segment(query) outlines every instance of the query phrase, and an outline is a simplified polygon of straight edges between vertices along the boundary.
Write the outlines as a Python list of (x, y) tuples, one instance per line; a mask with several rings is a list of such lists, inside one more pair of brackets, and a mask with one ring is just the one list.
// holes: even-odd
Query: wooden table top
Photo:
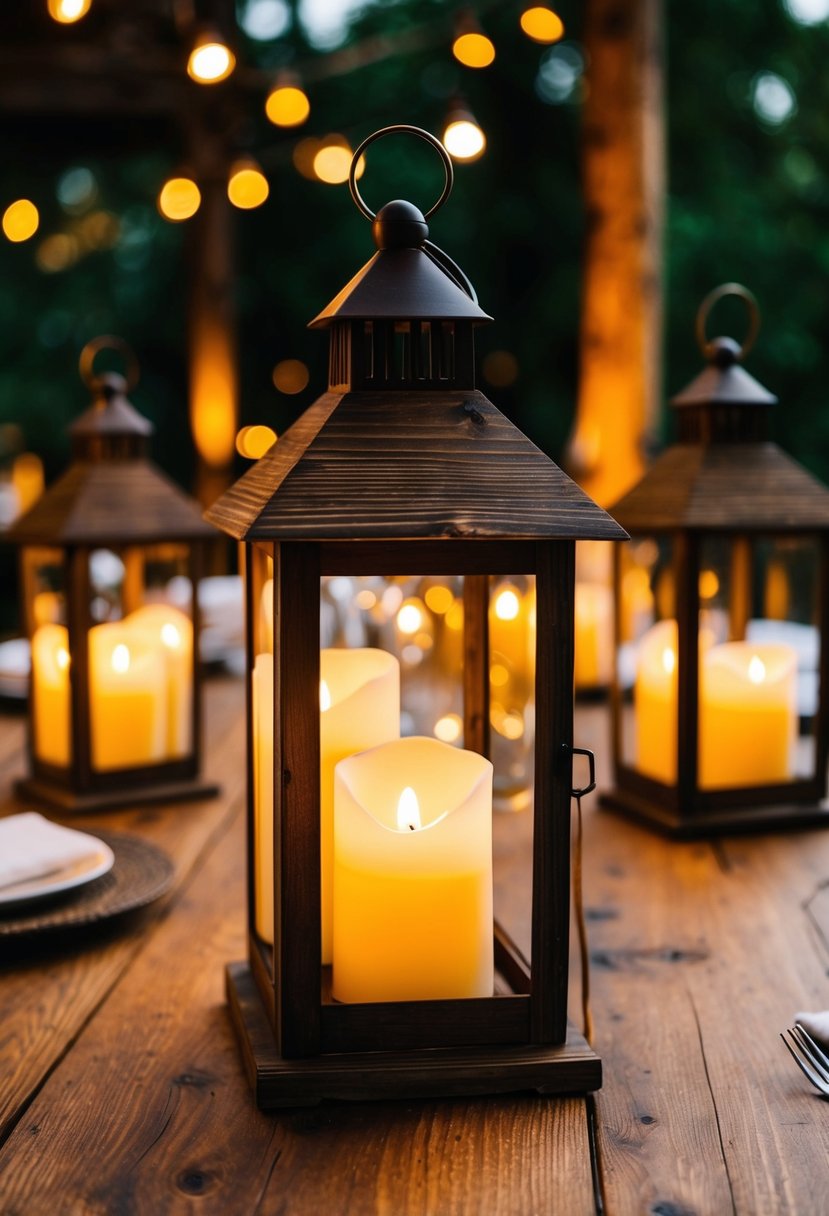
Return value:
[[(222, 782), (222, 796), (206, 803), (108, 813), (72, 823), (135, 833), (162, 846), (176, 862), (173, 892), (130, 927), (73, 953), (48, 951), (0, 961), (0, 1213), (11, 1216), (143, 1213), (380, 1214), (391, 1216), (621, 1213), (684, 1216), (829, 1213), (829, 1110), (798, 1072), (777, 1036), (799, 1008), (829, 1008), (829, 833), (809, 832), (707, 843), (673, 844), (597, 811), (591, 797), (585, 811), (585, 893), (591, 945), (594, 1042), (604, 1061), (604, 1087), (594, 1100), (527, 1097), (327, 1106), (267, 1116), (254, 1107), (224, 1002), (223, 965), (244, 957), (241, 685), (228, 680), (210, 686), (207, 706), (208, 774)], [(522, 932), (518, 877), (526, 863), (528, 817), (497, 816), (498, 892)], [(21, 719), (0, 720), (0, 807), (12, 812), (11, 781), (23, 771)], [(577, 713), (577, 743), (595, 748), (607, 772), (606, 713), (591, 707)], [(578, 1021), (578, 984), (573, 984), (572, 1016)]]

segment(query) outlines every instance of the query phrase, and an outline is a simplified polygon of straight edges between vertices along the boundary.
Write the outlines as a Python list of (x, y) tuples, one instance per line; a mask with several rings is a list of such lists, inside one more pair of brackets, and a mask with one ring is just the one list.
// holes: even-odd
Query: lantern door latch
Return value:
[(588, 749), (576, 747), (564, 744), (563, 749), (571, 759), (577, 755), (586, 756), (588, 763), (588, 769), (589, 777), (588, 784), (579, 788), (575, 787), (571, 788), (571, 797), (579, 799), (585, 796), (596, 788), (595, 771), (595, 757), (593, 752)]

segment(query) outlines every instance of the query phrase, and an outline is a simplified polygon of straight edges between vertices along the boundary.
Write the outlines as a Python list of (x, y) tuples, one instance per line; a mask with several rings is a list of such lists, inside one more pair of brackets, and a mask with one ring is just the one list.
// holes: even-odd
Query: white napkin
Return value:
[(100, 844), (95, 838), (84, 833), (54, 824), (36, 812), (26, 812), (0, 819), (0, 889), (53, 873), (75, 863), (94, 859), (100, 855)]
[(795, 1014), (795, 1022), (801, 1024), (809, 1035), (823, 1044), (829, 1045), (829, 1010), (818, 1012), (799, 1012)]

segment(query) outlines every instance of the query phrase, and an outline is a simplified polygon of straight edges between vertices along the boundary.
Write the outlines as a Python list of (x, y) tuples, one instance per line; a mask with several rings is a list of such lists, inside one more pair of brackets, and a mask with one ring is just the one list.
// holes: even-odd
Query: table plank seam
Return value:
[(690, 1005), (697, 1031), (705, 1079), (710, 1095), (716, 1123), (717, 1134), (727, 1181), (731, 1198), (732, 1216), (737, 1216), (737, 1209), (735, 1191), (727, 1156), (718, 1107), (710, 1074), (703, 1036), (701, 1023), (693, 994), (689, 986), (688, 991)]

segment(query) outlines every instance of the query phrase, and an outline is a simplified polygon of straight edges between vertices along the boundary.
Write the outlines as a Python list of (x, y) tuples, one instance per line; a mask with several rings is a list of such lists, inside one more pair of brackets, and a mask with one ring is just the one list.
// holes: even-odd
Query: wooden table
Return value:
[[(620, 1213), (684, 1216), (829, 1213), (829, 1111), (796, 1070), (777, 1036), (798, 1008), (829, 1008), (829, 832), (673, 845), (587, 806), (585, 820), (585, 887), (591, 943), (595, 1043), (604, 1060), (605, 1086), (594, 1100), (526, 1097), (330, 1106), (271, 1116), (254, 1109), (223, 1000), (224, 962), (243, 957), (243, 807), (241, 687), (228, 680), (211, 686), (207, 713), (209, 773), (223, 782), (223, 796), (202, 804), (124, 811), (76, 822), (137, 833), (165, 848), (177, 864), (174, 892), (129, 929), (73, 954), (44, 952), (0, 967), (0, 1211), (5, 1216), (159, 1213), (280, 1214), (379, 1213), (389, 1216)], [(520, 874), (526, 862), (528, 818), (518, 815), (497, 818), (498, 898), (509, 903), (521, 932)], [(5, 718), (0, 725), (0, 789), (11, 812), (11, 780), (22, 771), (22, 722)], [(607, 758), (606, 714), (596, 708), (578, 711), (576, 741)]]

